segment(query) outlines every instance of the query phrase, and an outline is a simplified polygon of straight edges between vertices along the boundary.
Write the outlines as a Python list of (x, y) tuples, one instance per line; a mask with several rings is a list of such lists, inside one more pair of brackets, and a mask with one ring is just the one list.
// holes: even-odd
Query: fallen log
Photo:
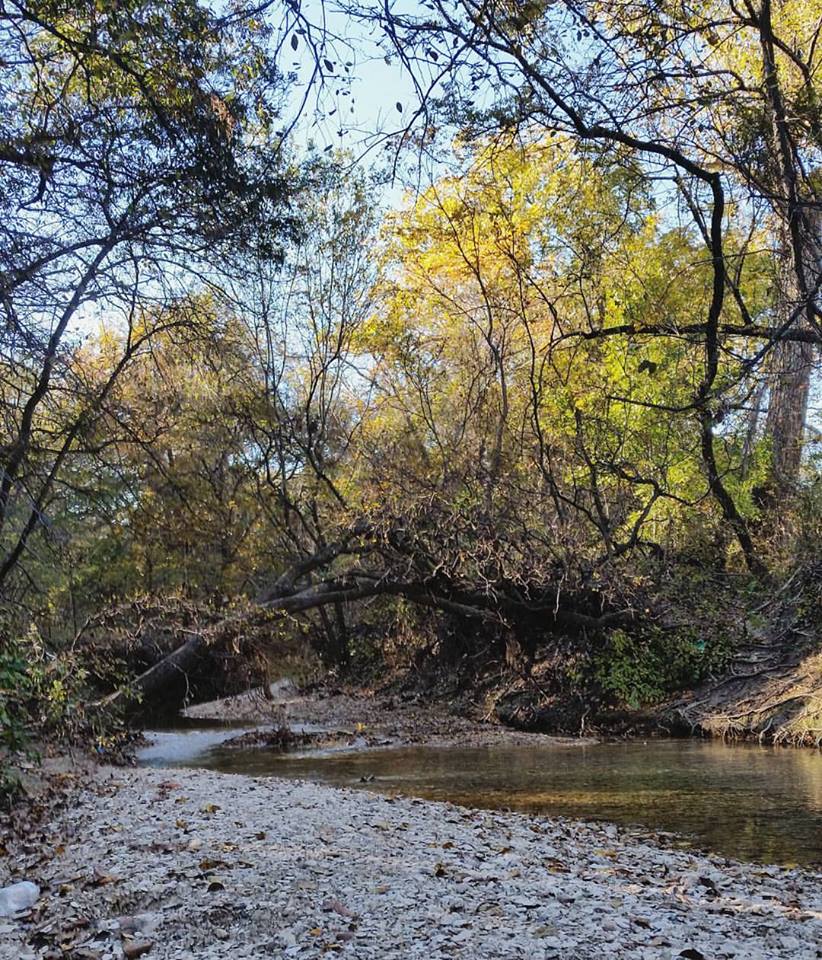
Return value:
[(206, 633), (200, 633), (193, 636), (181, 646), (150, 667), (128, 684), (92, 705), (96, 708), (108, 708), (122, 700), (139, 701), (148, 698), (152, 698), (163, 690), (167, 689), (182, 677), (186, 678), (194, 662), (207, 646), (208, 640)]
[[(470, 585), (456, 584), (442, 578), (425, 580), (394, 580), (380, 573), (360, 570), (347, 576), (332, 578), (298, 588), (295, 584), (315, 562), (315, 556), (310, 564), (302, 563), (276, 580), (279, 593), (267, 592), (258, 599), (255, 609), (274, 619), (310, 612), (327, 606), (385, 596), (402, 597), (416, 604), (473, 620), (482, 620), (496, 627), (518, 628), (548, 633), (553, 631), (570, 632), (592, 631), (610, 628), (630, 622), (634, 617), (633, 610), (607, 610), (598, 615), (570, 608), (557, 602), (555, 590), (547, 591), (545, 600), (523, 600), (495, 591), (481, 591)], [(209, 651), (221, 648), (231, 638), (242, 632), (244, 624), (252, 622), (253, 612), (241, 617), (236, 617), (205, 627), (129, 683), (98, 702), (95, 706), (108, 707), (122, 701), (138, 702), (157, 698), (183, 679), (187, 683), (187, 675), (198, 658)], [(340, 555), (336, 547), (323, 556)], [(574, 596), (568, 595), (569, 604), (574, 602)]]

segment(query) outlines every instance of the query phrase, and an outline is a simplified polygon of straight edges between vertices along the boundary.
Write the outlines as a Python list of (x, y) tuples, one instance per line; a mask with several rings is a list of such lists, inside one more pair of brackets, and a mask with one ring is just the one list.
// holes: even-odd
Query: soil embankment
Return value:
[(727, 739), (752, 739), (768, 743), (819, 748), (822, 744), (822, 652), (763, 645), (749, 648), (732, 665), (728, 673), (664, 707), (660, 714), (661, 723), (679, 729)]

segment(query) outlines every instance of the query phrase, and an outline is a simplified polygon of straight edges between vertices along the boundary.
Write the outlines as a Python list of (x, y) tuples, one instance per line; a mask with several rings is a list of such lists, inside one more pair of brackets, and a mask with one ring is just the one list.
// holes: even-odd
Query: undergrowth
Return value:
[(112, 746), (122, 734), (122, 722), (115, 713), (98, 713), (86, 707), (92, 695), (89, 683), (89, 659), (70, 647), (58, 652), (50, 651), (33, 625), (21, 632), (8, 625), (13, 622), (7, 616), (0, 644), (0, 806), (8, 806), (21, 790), (21, 763), (39, 759), (44, 747), (51, 748), (66, 744), (81, 745), (95, 751)]

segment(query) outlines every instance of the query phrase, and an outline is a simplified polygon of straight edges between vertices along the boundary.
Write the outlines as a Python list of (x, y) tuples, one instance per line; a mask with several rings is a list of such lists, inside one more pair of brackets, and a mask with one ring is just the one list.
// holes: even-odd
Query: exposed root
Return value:
[(822, 652), (807, 653), (778, 647), (771, 651), (774, 663), (747, 674), (739, 673), (707, 685), (687, 698), (669, 705), (664, 714), (678, 725), (725, 739), (754, 739), (760, 742), (787, 745), (820, 747), (822, 743)]

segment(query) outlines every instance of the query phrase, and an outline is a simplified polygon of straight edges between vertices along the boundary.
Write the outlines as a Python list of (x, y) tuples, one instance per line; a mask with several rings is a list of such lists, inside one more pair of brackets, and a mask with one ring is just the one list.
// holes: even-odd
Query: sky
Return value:
[[(394, 209), (407, 202), (405, 182), (418, 187), (444, 170), (434, 162), (422, 171), (422, 159), (416, 151), (408, 151), (398, 159), (396, 148), (398, 137), (407, 127), (419, 102), (413, 81), (396, 57), (386, 57), (386, 50), (381, 48), (379, 28), (368, 28), (318, 0), (303, 0), (301, 11), (315, 24), (323, 24), (333, 40), (325, 54), (333, 64), (334, 72), (326, 72), (320, 83), (311, 80), (316, 65), (303, 36), (296, 37), (297, 49), (291, 54), (291, 30), (284, 46), (289, 55), (282, 58), (281, 69), (295, 69), (298, 78), (288, 100), (293, 115), (299, 113), (300, 117), (291, 135), (292, 148), (303, 154), (311, 145), (318, 151), (343, 149), (357, 163), (382, 169), (395, 179), (385, 185), (380, 199), (383, 206)], [(421, 3), (407, 2), (403, 8), (405, 13), (424, 8)]]
[[(306, 16), (317, 24), (324, 22), (330, 34), (340, 39), (325, 51), (334, 68), (332, 72), (326, 71), (320, 86), (315, 82), (298, 126), (294, 143), (297, 148), (305, 148), (312, 141), (320, 148), (340, 146), (358, 155), (380, 134), (395, 132), (401, 129), (415, 99), (413, 84), (396, 60), (387, 61), (374, 35), (339, 12), (324, 10), (320, 0), (309, 0), (302, 5)], [(290, 101), (295, 112), (301, 102), (316, 64), (303, 37), (297, 36), (297, 49), (292, 58), (284, 57), (280, 67), (296, 69), (298, 76)], [(341, 82), (346, 76), (351, 78), (349, 83)], [(401, 113), (397, 108), (397, 103), (404, 107)], [(352, 64), (347, 72), (346, 63)]]

